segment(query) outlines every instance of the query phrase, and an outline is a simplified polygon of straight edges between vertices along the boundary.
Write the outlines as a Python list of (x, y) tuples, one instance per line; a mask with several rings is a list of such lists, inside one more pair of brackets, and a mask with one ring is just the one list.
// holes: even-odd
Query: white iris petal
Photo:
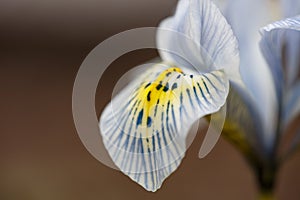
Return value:
[(248, 91), (249, 91), (253, 98), (258, 111), (261, 116), (263, 132), (263, 141), (265, 148), (264, 150), (270, 152), (275, 138), (274, 133), (276, 131), (277, 117), (277, 110), (278, 104), (276, 96), (276, 92), (272, 75), (266, 62), (259, 48), (259, 42), (261, 37), (258, 31), (261, 27), (269, 23), (272, 17), (268, 5), (267, 1), (255, 0), (228, 0), (223, 12), (237, 37), (239, 42), (240, 56), (240, 67), (241, 75)]
[(281, 2), (282, 4), (284, 17), (292, 17), (300, 14), (300, 1), (296, 0), (281, 0)]
[[(286, 126), (293, 118), (292, 116), (296, 116), (300, 111), (298, 95), (299, 91), (296, 89), (300, 88), (296, 85), (292, 86), (297, 80), (299, 71), (300, 35), (300, 16), (296, 16), (296, 17), (284, 19), (285, 20), (278, 21), (265, 27), (260, 30), (263, 36), (261, 43), (261, 48), (270, 67), (276, 84), (278, 96), (279, 100), (283, 96), (284, 92), (283, 89), (290, 90), (287, 94), (287, 99), (283, 99), (283, 120)], [(290, 61), (285, 63), (281, 53), (285, 50), (287, 55), (286, 61)], [(283, 70), (286, 67), (286, 77), (284, 75)], [(286, 85), (284, 82), (284, 78), (286, 78)], [(288, 114), (287, 110), (292, 112)], [(287, 66), (283, 66), (284, 63)]]
[[(185, 66), (203, 73), (219, 69), (224, 69), (230, 80), (235, 81), (239, 81), (239, 57), (238, 44), (230, 26), (217, 7), (209, 0), (180, 0), (177, 8), (175, 16), (168, 18), (161, 23), (160, 28), (174, 31), (186, 35), (187, 39), (177, 37), (177, 34), (167, 33), (158, 31), (157, 40), (157, 44), (160, 50), (161, 57), (165, 60), (172, 61), (180, 66)], [(182, 52), (183, 58), (162, 49), (171, 50), (177, 52)], [(189, 40), (193, 41), (195, 43), (191, 43)]]
[(156, 191), (170, 174), (178, 168), (186, 150), (186, 140), (188, 132), (194, 122), (205, 115), (217, 112), (225, 103), (229, 89), (229, 79), (237, 83), (241, 82), (239, 75), (239, 55), (237, 41), (230, 27), (216, 6), (209, 0), (180, 0), (175, 15), (163, 21), (157, 34), (157, 41), (162, 59), (166, 62), (171, 62), (175, 65), (163, 63), (150, 68), (118, 94), (105, 109), (101, 116), (100, 127), (103, 141), (112, 159), (121, 171), (149, 191)]
[[(143, 75), (120, 92), (105, 109), (102, 114), (100, 121), (100, 127), (104, 144), (113, 160), (120, 170), (149, 191), (156, 191), (161, 185), (164, 179), (170, 175), (179, 165), (186, 151), (186, 140), (189, 129), (196, 120), (205, 115), (218, 111), (225, 102), (228, 94), (228, 81), (223, 71), (215, 71), (207, 74), (199, 75), (195, 75), (180, 72), (178, 68), (170, 68), (165, 64), (157, 64), (157, 65), (145, 71)], [(159, 79), (163, 77), (168, 74), (168, 79)]]

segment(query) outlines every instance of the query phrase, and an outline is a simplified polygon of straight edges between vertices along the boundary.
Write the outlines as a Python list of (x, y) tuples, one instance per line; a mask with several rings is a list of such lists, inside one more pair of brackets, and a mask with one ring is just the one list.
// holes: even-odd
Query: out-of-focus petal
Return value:
[(286, 95), (286, 98), (284, 102), (283, 117), (283, 127), (286, 128), (292, 121), (295, 117), (299, 115), (300, 111), (300, 81), (298, 81), (297, 84), (293, 85), (292, 89), (291, 87), (290, 89)]
[(108, 151), (112, 159), (122, 172), (141, 185), (147, 190), (152, 191), (159, 189), (162, 183), (179, 165), (183, 157), (186, 150), (186, 140), (187, 134), (193, 123), (201, 117), (218, 111), (225, 103), (229, 88), (229, 82), (224, 72), (220, 70), (200, 75), (190, 74), (188, 69), (181, 69), (165, 64), (159, 64), (146, 71), (137, 79), (121, 91), (104, 110), (101, 116), (100, 123), (100, 128), (104, 144)]
[[(260, 30), (263, 36), (260, 46), (265, 57), (273, 74), (279, 97), (282, 95), (282, 87), (286, 87), (289, 88), (295, 81), (298, 77), (299, 73), (300, 61), (299, 54), (300, 56), (300, 16), (298, 16), (293, 18), (289, 18), (270, 24)], [(285, 85), (282, 84), (285, 79), (287, 81)]]
[(222, 12), (225, 10), (228, 3), (228, 0), (212, 0), (217, 6), (221, 11)]
[[(217, 7), (209, 0), (180, 0), (177, 7), (175, 15), (163, 21), (160, 25), (162, 31), (158, 31), (157, 38), (157, 42), (161, 57), (166, 61), (171, 61), (175, 63), (179, 66), (183, 66), (195, 69), (202, 73), (220, 69), (224, 69), (230, 80), (240, 80), (239, 71), (239, 57), (238, 44), (230, 26)], [(171, 30), (169, 31), (164, 31), (162, 30)], [(186, 37), (182, 37), (183, 34)]]
[(271, 150), (275, 136), (274, 136), (277, 120), (277, 102), (274, 84), (271, 73), (263, 56), (259, 48), (259, 42), (261, 38), (258, 30), (270, 22), (272, 18), (268, 6), (267, 1), (257, 0), (228, 0), (225, 10), (223, 12), (230, 25), (231, 25), (234, 33), (237, 37), (239, 43), (240, 55), (240, 67), (241, 75), (245, 83), (247, 88), (254, 99), (257, 109), (262, 117), (261, 117), (264, 128), (262, 134), (264, 135), (263, 140), (268, 151)]
[(258, 111), (254, 101), (249, 93), (238, 85), (233, 83), (232, 82), (229, 94), (227, 98), (227, 113), (225, 123), (223, 130), (223, 136), (228, 140), (235, 146), (252, 162), (258, 162), (263, 159), (268, 159), (264, 148), (262, 130), (263, 132), (263, 126), (261, 116)]
[(283, 11), (283, 13), (284, 17), (289, 18), (287, 17), (292, 17), (300, 14), (300, 1), (296, 0), (281, 0)]

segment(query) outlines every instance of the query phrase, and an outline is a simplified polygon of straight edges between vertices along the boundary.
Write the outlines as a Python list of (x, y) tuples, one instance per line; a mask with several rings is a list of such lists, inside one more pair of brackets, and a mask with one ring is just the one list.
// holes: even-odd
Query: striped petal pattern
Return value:
[(149, 69), (135, 81), (130, 84), (115, 97), (106, 108), (102, 114), (100, 121), (100, 128), (104, 144), (113, 160), (120, 170), (149, 191), (156, 191), (161, 185), (164, 179), (172, 173), (179, 165), (186, 151), (186, 139), (189, 129), (196, 120), (205, 115), (218, 111), (225, 101), (228, 94), (229, 82), (224, 72), (220, 70), (200, 75), (191, 74), (189, 70), (184, 68), (178, 68), (165, 63), (161, 63)]
[[(230, 80), (236, 81), (240, 81), (239, 72), (239, 54), (237, 41), (229, 25), (217, 7), (209, 0), (180, 0), (177, 7), (175, 15), (166, 19), (160, 24), (160, 28), (166, 30), (170, 30), (170, 32), (158, 31), (157, 36), (157, 43), (161, 57), (166, 61), (171, 61), (175, 63), (179, 66), (184, 66), (204, 72), (208, 72), (213, 70), (224, 69), (225, 72)], [(185, 38), (179, 37), (179, 34), (186, 36)]]

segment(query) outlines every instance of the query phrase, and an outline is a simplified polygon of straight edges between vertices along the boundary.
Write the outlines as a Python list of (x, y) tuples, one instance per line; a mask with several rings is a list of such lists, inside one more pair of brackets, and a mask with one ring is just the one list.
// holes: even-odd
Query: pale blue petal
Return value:
[(212, 0), (217, 6), (221, 11), (222, 12), (225, 10), (229, 1), (230, 0)]
[(283, 124), (284, 128), (287, 128), (290, 124), (294, 118), (300, 114), (300, 81), (298, 81), (293, 87), (289, 89), (288, 93), (286, 94), (286, 98), (284, 103), (283, 116)]
[(298, 0), (281, 0), (283, 11), (284, 18), (285, 17), (292, 17), (300, 14), (300, 1)]
[(300, 53), (300, 16), (296, 16), (298, 17), (284, 19), (284, 20), (276, 22), (265, 27), (261, 31), (263, 35), (263, 38), (261, 43), (261, 47), (263, 51), (275, 78), (277, 88), (282, 87), (280, 85), (284, 78), (286, 80), (285, 87), (289, 88), (295, 82), (298, 77), (300, 68), (300, 61), (299, 57)]
[[(255, 102), (250, 94), (245, 89), (232, 82), (229, 94), (227, 98), (227, 114), (226, 119), (227, 125), (224, 130), (229, 129), (229, 132), (227, 138), (231, 139), (230, 134), (234, 132), (238, 133), (238, 138), (245, 138), (245, 141), (238, 141), (237, 147), (241, 146), (244, 142), (248, 143), (254, 152), (251, 152), (259, 156), (261, 156), (260, 159), (267, 159), (267, 152), (263, 143), (264, 139), (262, 133), (264, 128), (262, 122), (261, 116), (258, 111), (258, 107), (257, 107)], [(243, 151), (244, 149), (240, 149)]]
[(223, 12), (230, 25), (231, 25), (234, 33), (239, 41), (240, 57), (241, 60), (240, 67), (241, 74), (247, 88), (254, 99), (257, 109), (260, 113), (264, 128), (262, 133), (264, 136), (264, 142), (267, 149), (270, 151), (273, 145), (274, 136), (277, 120), (276, 118), (277, 114), (277, 102), (274, 84), (271, 73), (265, 60), (259, 48), (259, 42), (261, 38), (258, 30), (262, 27), (269, 23), (272, 17), (270, 13), (267, 1), (257, 0), (228, 0), (227, 3), (226, 8)]
[[(163, 29), (172, 30), (173, 32), (158, 31), (157, 38), (157, 42), (160, 54), (163, 60), (175, 62), (178, 65), (196, 69), (202, 73), (223, 68), (231, 80), (239, 79), (239, 54), (237, 41), (231, 29), (226, 20), (215, 5), (209, 0), (180, 0), (177, 7), (175, 15), (165, 20), (160, 24), (160, 28)], [(185, 36), (185, 38), (179, 36), (178, 33)]]
[(186, 149), (186, 138), (189, 130), (194, 122), (204, 115), (213, 113), (219, 110), (225, 103), (229, 88), (229, 82), (224, 72), (220, 71), (214, 71), (210, 73), (200, 75), (190, 74), (184, 68), (182, 73), (177, 67), (175, 70), (166, 64), (159, 64), (144, 71), (135, 81), (131, 83), (118, 94), (108, 105), (103, 112), (100, 119), (100, 128), (104, 144), (107, 149), (110, 156), (121, 171), (149, 191), (155, 191), (160, 188), (162, 183), (172, 172), (176, 170), (184, 156)]

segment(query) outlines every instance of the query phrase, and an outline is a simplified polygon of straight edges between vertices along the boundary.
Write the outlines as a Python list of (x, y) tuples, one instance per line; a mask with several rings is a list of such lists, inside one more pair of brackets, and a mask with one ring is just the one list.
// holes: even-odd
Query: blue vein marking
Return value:
[(159, 135), (159, 133), (157, 130), (156, 133), (158, 142), (158, 146), (159, 150), (162, 149), (161, 143), (161, 139)]
[(175, 115), (174, 110), (174, 106), (173, 103), (171, 107), (172, 111), (172, 115), (175, 128), (176, 131), (178, 131), (178, 129)]
[(161, 140), (160, 136), (158, 131), (156, 131), (156, 135), (158, 143), (158, 151), (160, 155), (161, 161), (160, 165), (163, 166), (164, 162), (162, 151)]
[[(130, 110), (129, 114), (127, 115), (130, 115), (135, 107), (136, 110), (139, 105), (140, 103), (140, 100), (139, 103), (137, 99)], [(113, 132), (114, 134), (120, 126), (118, 125), (112, 130), (114, 131), (110, 131), (111, 135), (110, 133), (109, 140), (111, 140), (111, 137), (113, 136)], [(120, 123), (120, 125), (125, 121), (125, 117), (122, 117), (122, 119)], [(123, 114), (123, 116), (127, 113), (125, 112), (121, 113)]]
[[(145, 170), (146, 168), (144, 175), (145, 173), (145, 180), (144, 184), (145, 182), (145, 187), (148, 188), (148, 179), (147, 175), (146, 162), (145, 158), (144, 149), (143, 145), (142, 138), (139, 139), (139, 144), (141, 148), (141, 154), (140, 154), (142, 157), (142, 162), (143, 164), (142, 164), (140, 169), (144, 167), (143, 166), (144, 164)], [(142, 173), (139, 173), (138, 181), (138, 182), (140, 181), (140, 177)], [(142, 170), (138, 171), (140, 172)]]
[(154, 117), (156, 117), (158, 104), (156, 104), (155, 107), (154, 113)]
[[(115, 126), (113, 131), (109, 132), (111, 134), (106, 134), (109, 138), (109, 140), (111, 140), (111, 136), (112, 138), (114, 132), (121, 126), (118, 125), (116, 126)], [(110, 122), (114, 120), (116, 119), (113, 117), (118, 116), (120, 115), (112, 115), (112, 116), (109, 121)], [(122, 119), (120, 123), (118, 124), (122, 124), (125, 118), (126, 117), (122, 117)], [(122, 112), (122, 116), (125, 116), (126, 114), (126, 112)]]
[[(140, 137), (137, 148), (137, 154), (135, 155), (139, 155), (137, 157), (136, 165), (136, 169), (138, 169), (138, 166), (140, 155), (145, 156), (140, 152), (143, 152), (143, 146), (142, 146), (143, 144), (141, 142), (142, 138), (141, 137), (141, 133), (139, 133), (139, 137)], [(136, 173), (135, 176), (136, 179), (139, 179), (138, 175), (141, 175), (138, 173)], [(140, 172), (142, 167), (142, 165), (140, 165), (140, 170), (136, 172)], [(137, 133), (136, 131), (134, 137), (137, 138)], [(145, 103), (144, 101), (143, 108)]]
[[(124, 162), (126, 163), (123, 162), (129, 158), (127, 157), (131, 155), (129, 154), (133, 151), (129, 151), (128, 153), (129, 146), (128, 143), (129, 145), (129, 141), (131, 134), (132, 127), (133, 121), (134, 120), (131, 120), (129, 129), (128, 133), (130, 134), (127, 134), (127, 137), (123, 145), (123, 148), (124, 146), (126, 153), (127, 151), (127, 154), (123, 157), (121, 165), (123, 168), (124, 170), (125, 168), (126, 167), (128, 162)], [(135, 111), (134, 113), (136, 113), (137, 107)], [(135, 139), (135, 137), (132, 138)]]
[[(133, 99), (137, 96), (137, 92), (135, 95), (134, 93), (134, 96), (129, 100), (128, 101), (125, 105), (123, 105), (121, 109), (117, 110), (119, 111), (114, 114), (115, 115), (108, 116), (108, 119), (105, 121), (109, 121), (112, 120), (115, 116), (119, 115), (119, 113), (123, 112), (123, 109), (128, 107)], [(131, 107), (134, 107), (137, 101), (138, 100), (136, 100), (133, 106)]]
[(196, 90), (196, 88), (197, 87), (193, 86), (193, 90), (197, 101), (198, 103), (199, 108), (201, 109), (201, 102), (198, 96), (198, 94)]
[(183, 110), (185, 115), (187, 116), (187, 112), (184, 106), (183, 105), (183, 94), (181, 91), (180, 96), (180, 119), (182, 119), (182, 113), (183, 115), (182, 110)]
[(190, 90), (187, 88), (186, 91), (188, 95), (190, 103), (191, 103), (193, 109), (194, 107), (195, 109), (193, 102), (191, 98)]
[[(152, 139), (152, 146), (153, 152), (152, 150), (153, 157), (154, 163), (153, 161), (154, 167), (154, 171), (152, 171), (153, 176), (155, 172), (156, 177), (156, 181), (158, 177), (157, 171), (159, 170), (159, 165), (158, 161), (156, 147), (154, 134), (151, 139)], [(156, 185), (156, 183), (154, 183), (154, 179), (153, 178), (152, 183)]]
[(131, 155), (130, 160), (129, 162), (126, 162), (130, 164), (129, 167), (128, 172), (131, 168), (132, 170), (133, 158), (135, 154), (134, 153), (134, 149), (136, 142), (136, 137), (133, 137), (132, 143), (131, 144), (130, 151), (128, 152), (132, 153), (129, 155)]
[(221, 97), (221, 93), (220, 95), (219, 91), (209, 78), (205, 75), (202, 76), (211, 84), (209, 85), (212, 85), (219, 97)]
[(205, 81), (204, 81), (202, 77), (201, 79), (205, 87), (208, 94), (210, 94), (210, 92), (207, 86)]
[[(115, 146), (120, 147), (120, 145), (124, 132), (123, 130), (125, 130), (125, 127), (127, 123), (126, 123), (133, 110), (134, 109), (130, 109), (130, 111), (126, 118), (125, 117), (123, 118), (125, 122), (123, 125), (121, 132), (119, 135), (111, 144), (114, 145), (118, 139), (118, 144)], [(116, 151), (113, 155), (114, 158), (117, 159), (118, 159), (119, 155), (120, 155), (120, 151)], [(134, 117), (136, 113), (139, 105), (141, 101), (139, 101), (136, 107), (134, 113)], [(133, 120), (132, 118), (131, 123)], [(132, 126), (132, 125), (133, 124), (129, 125)]]
[[(154, 183), (154, 174), (153, 174), (155, 170), (153, 170), (152, 159), (151, 155), (154, 155), (150, 153), (152, 152), (151, 151), (149, 147), (148, 148), (148, 152), (149, 154), (148, 153), (149, 157), (148, 155), (149, 159), (150, 164), (149, 162), (150, 167), (150, 171), (149, 171), (151, 175), (153, 185)], [(155, 163), (155, 158), (154, 158), (153, 162), (154, 166), (155, 164), (154, 161)]]
[[(165, 136), (165, 132), (163, 123), (164, 121), (164, 113), (162, 113), (161, 122), (162, 120), (162, 135), (165, 145), (166, 148), (168, 148), (168, 144)], [(166, 153), (167, 155), (168, 163), (170, 163), (170, 155), (171, 151), (167, 151)]]
[(202, 96), (207, 103), (209, 103), (207, 100), (206, 96), (205, 96), (201, 87), (198, 82), (197, 84)]
[[(180, 158), (181, 155), (179, 150), (178, 147), (176, 138), (174, 143), (174, 138), (173, 138), (172, 142), (173, 140), (173, 143), (172, 143), (177, 154), (177, 156), (173, 158), (176, 160), (174, 160), (177, 165), (178, 155)], [(174, 130), (175, 129), (171, 126), (170, 128), (173, 133), (175, 133)]]
[[(136, 164), (135, 169), (137, 170), (139, 166), (138, 167), (139, 161), (139, 159), (141, 154), (139, 154), (140, 148), (140, 139), (142, 138), (139, 138), (138, 142), (137, 140), (137, 154), (134, 155), (137, 155), (136, 159), (137, 157), (136, 161), (135, 166)], [(136, 181), (138, 179), (139, 171), (136, 171), (135, 176)], [(140, 166), (139, 170), (141, 168), (141, 164)]]
[[(131, 145), (131, 152), (134, 152), (134, 148), (133, 148), (135, 144), (137, 145), (137, 151), (139, 154), (140, 147), (138, 143), (137, 144), (136, 143), (137, 133), (137, 131), (135, 131), (134, 134)], [(132, 157), (131, 155), (130, 168), (131, 170), (132, 165), (133, 161), (132, 163), (133, 158), (135, 155), (135, 153)], [(136, 161), (136, 165), (138, 164), (138, 160), (139, 156), (138, 156)], [(134, 117), (137, 111), (137, 107), (134, 113)], [(137, 165), (135, 169), (139, 169), (137, 167)]]
[(148, 116), (147, 119), (147, 127), (151, 127), (152, 121), (151, 117)]
[(143, 113), (143, 108), (142, 108), (138, 115), (137, 122), (136, 121), (136, 126), (140, 125), (142, 123)]
[[(174, 146), (174, 138), (175, 136), (176, 137), (175, 133), (170, 131), (169, 124), (170, 126), (169, 121), (169, 114), (170, 106), (171, 102), (169, 101), (168, 100), (166, 115), (166, 127), (169, 134), (168, 133), (170, 140), (171, 144), (169, 145), (173, 145), (177, 153), (178, 153), (178, 151), (177, 146)], [(171, 157), (175, 159), (175, 163), (176, 161), (176, 159), (171, 149), (169, 147), (169, 151), (171, 155)], [(171, 166), (170, 159), (168, 165), (169, 165), (169, 169), (171, 172)], [(173, 138), (172, 136), (173, 134), (174, 136)]]
[(152, 147), (154, 153), (156, 150), (155, 141), (155, 137), (153, 133), (152, 138)]
[(167, 81), (166, 84), (163, 89), (164, 92), (167, 92), (169, 89), (169, 85)]
[(176, 82), (172, 85), (172, 86), (171, 90), (175, 90), (178, 86)]
[(170, 140), (171, 142), (172, 140), (173, 135), (171, 135), (171, 132), (169, 130), (169, 114), (170, 102), (169, 100), (167, 104), (166, 117), (166, 126)]
[[(170, 102), (169, 100), (167, 106), (166, 121), (166, 127), (170, 141), (171, 143), (174, 147), (177, 154), (179, 154), (178, 151), (178, 149), (175, 143), (174, 142), (174, 137), (176, 137), (175, 133), (174, 132), (170, 130), (173, 127), (171, 125), (171, 128), (170, 129), (169, 119), (169, 112)], [(177, 158), (175, 157), (173, 153), (170, 155), (176, 160), (174, 160), (176, 163)], [(171, 167), (171, 165), (168, 166)]]
[(201, 87), (198, 82), (197, 84), (200, 91), (201, 95), (203, 98), (205, 102), (205, 103), (201, 101), (202, 102), (201, 106), (202, 105), (204, 109), (209, 109), (209, 107), (210, 101), (209, 103), (205, 96)]
[[(131, 114), (134, 109), (132, 108), (128, 114), (127, 117), (122, 117), (122, 120), (120, 124), (123, 124), (123, 129), (122, 129), (123, 131), (126, 125), (126, 123)], [(138, 107), (141, 101), (139, 101), (135, 108), (134, 114), (135, 116)], [(116, 126), (114, 130), (112, 131), (111, 132), (111, 133), (115, 133), (117, 129), (119, 129), (120, 126)], [(119, 138), (117, 137), (113, 142), (113, 143), (117, 141), (116, 140)], [(126, 112), (124, 112), (124, 114), (125, 116)], [(111, 135), (110, 140), (112, 136), (113, 135)]]
[(223, 81), (220, 80), (218, 76), (213, 73), (209, 74), (213, 76), (214, 76), (218, 82), (222, 85), (224, 84)]
[[(126, 118), (128, 119), (130, 115), (130, 113), (127, 114), (127, 116), (126, 116), (126, 112), (124, 112), (123, 114), (122, 112), (122, 116), (121, 120), (120, 125), (116, 125), (113, 130), (114, 131), (109, 131), (109, 133), (111, 133), (109, 137), (109, 140), (111, 140), (113, 136), (113, 135), (120, 127), (122, 124), (124, 127), (124, 123), (122, 123), (126, 121)], [(118, 138), (118, 137), (113, 141), (115, 142)]]

